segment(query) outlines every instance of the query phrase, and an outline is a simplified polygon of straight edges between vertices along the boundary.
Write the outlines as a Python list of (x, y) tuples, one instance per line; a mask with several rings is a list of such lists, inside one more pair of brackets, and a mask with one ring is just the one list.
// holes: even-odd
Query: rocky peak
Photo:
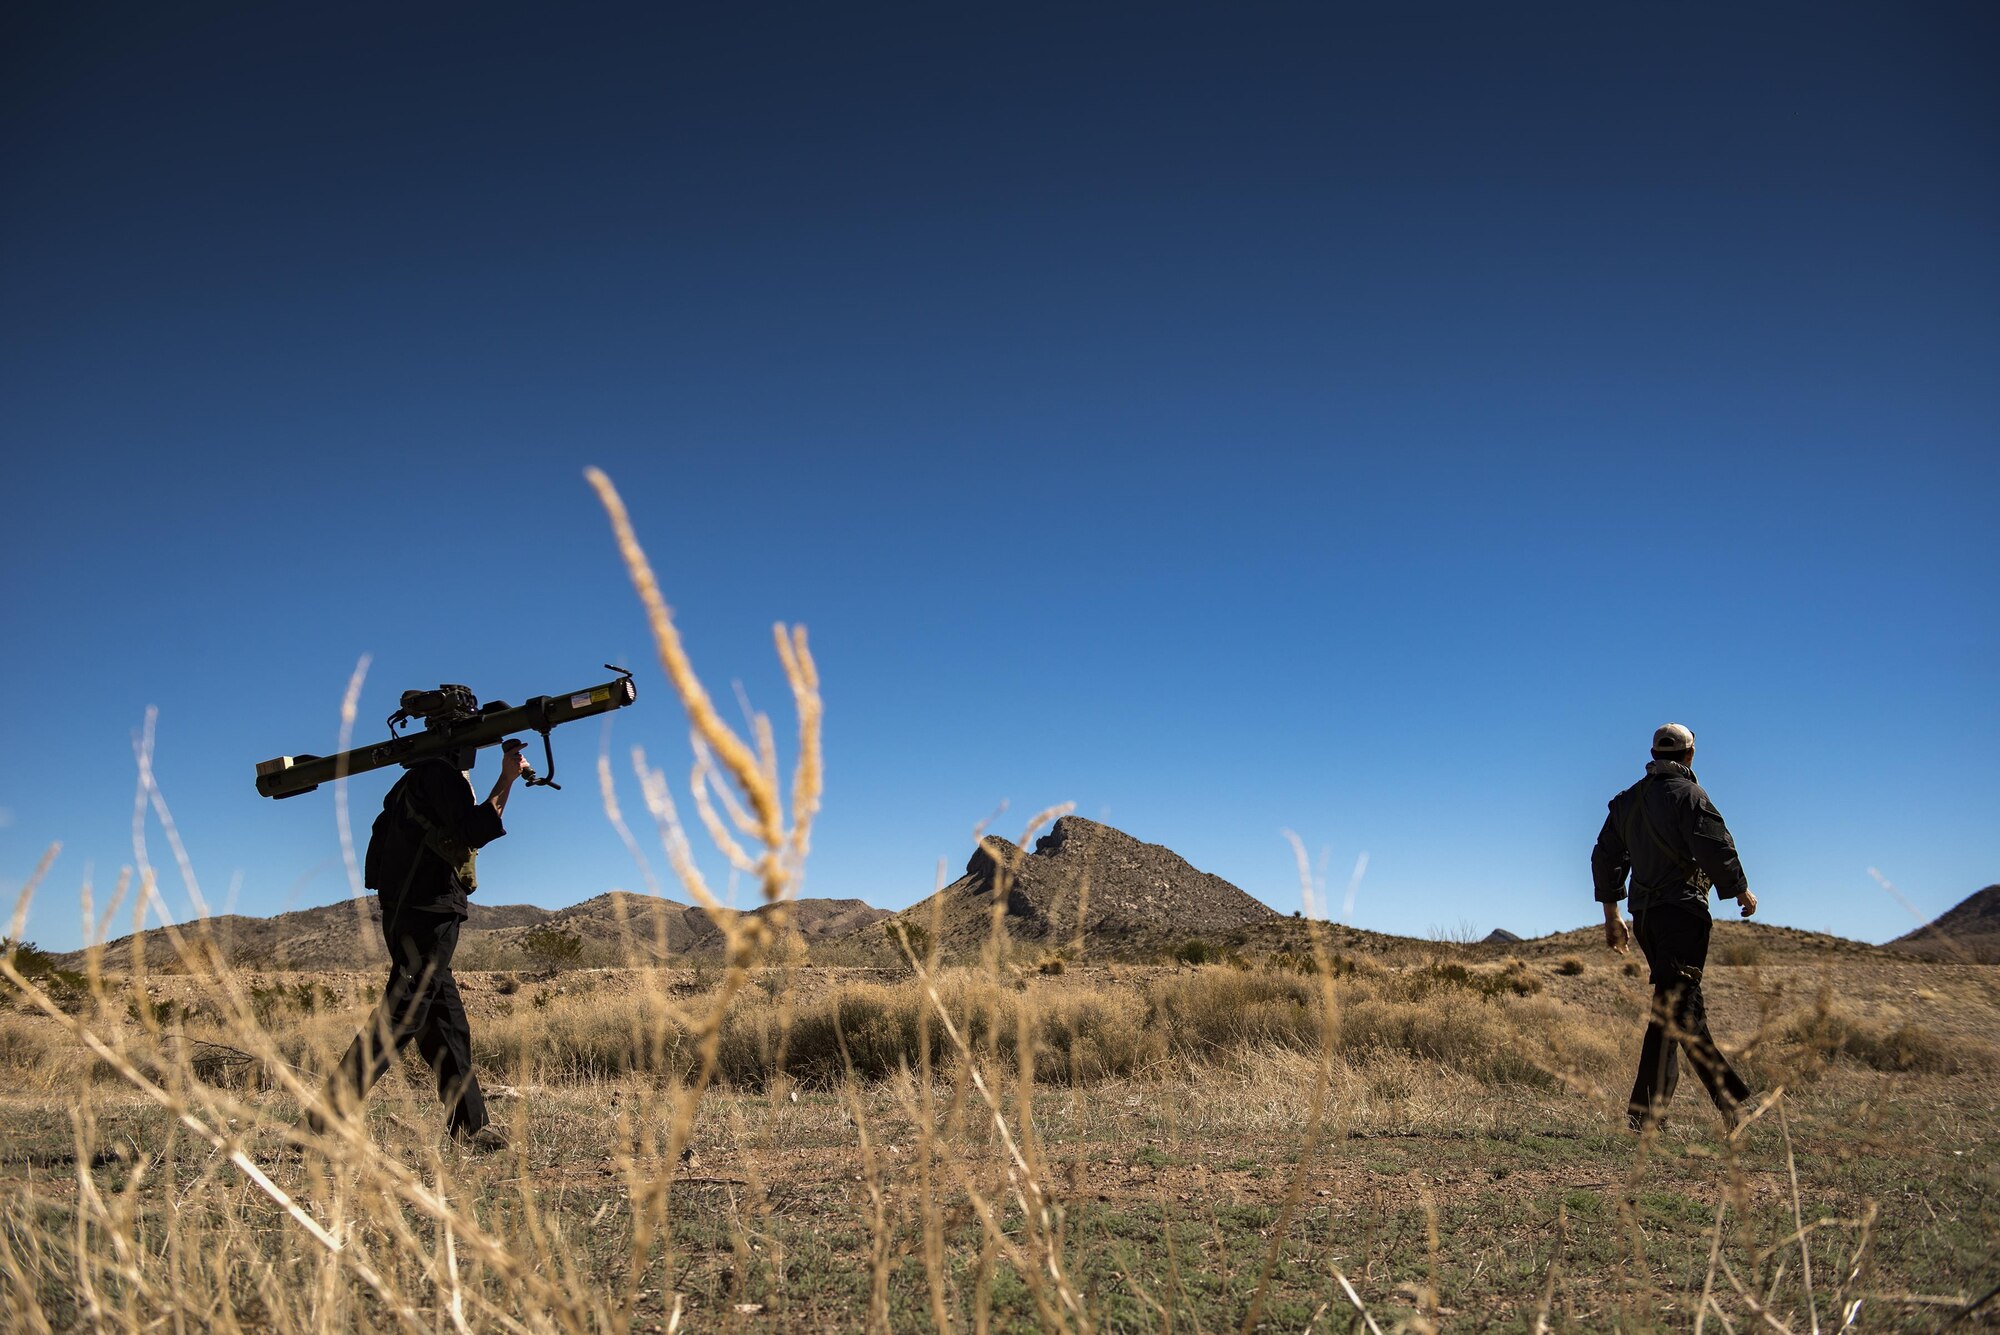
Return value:
[(1005, 838), (984, 836), (966, 864), (966, 875), (946, 890), (955, 901), (988, 900), (1003, 863), (1013, 871), (1007, 885), (1007, 919), (1010, 932), (1024, 938), (1062, 938), (1076, 933), (1080, 914), (1084, 934), (1119, 941), (1147, 937), (1215, 936), (1276, 916), (1272, 910), (1227, 881), (1196, 869), (1169, 849), (1142, 841), (1112, 827), (1077, 816), (1059, 818), (1027, 854)]

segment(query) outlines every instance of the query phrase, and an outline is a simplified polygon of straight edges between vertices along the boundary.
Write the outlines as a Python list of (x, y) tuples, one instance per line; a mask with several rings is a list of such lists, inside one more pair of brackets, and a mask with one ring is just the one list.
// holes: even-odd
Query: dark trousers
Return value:
[(356, 1036), (329, 1082), (329, 1096), (336, 1106), (358, 1106), (389, 1065), (392, 1055), (413, 1040), (436, 1076), (439, 1098), (448, 1106), (447, 1125), (453, 1135), (470, 1135), (486, 1125), (488, 1117), (482, 1092), (472, 1069), (468, 1020), (450, 966), (461, 924), (456, 915), (412, 912), (390, 915), (385, 904), (384, 932), (392, 963), (383, 996), (368, 1025)]
[(1653, 994), (1652, 1009), (1642, 1048), (1628, 1110), (1635, 1125), (1659, 1118), (1675, 1090), (1679, 1074), (1677, 1053), (1683, 1049), (1714, 1104), (1728, 1116), (1749, 1096), (1749, 1089), (1716, 1045), (1709, 1031), (1701, 987), (1712, 923), (1706, 909), (1664, 903), (1633, 913), (1634, 934), (1649, 964)]

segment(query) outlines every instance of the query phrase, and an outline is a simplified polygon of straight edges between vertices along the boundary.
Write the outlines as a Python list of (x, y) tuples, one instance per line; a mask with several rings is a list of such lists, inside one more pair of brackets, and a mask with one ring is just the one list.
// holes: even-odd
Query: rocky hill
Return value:
[[(896, 915), (856, 899), (803, 899), (792, 904), (791, 923), (817, 963), (890, 965), (897, 953), (879, 924), (892, 917), (928, 932), (935, 920), (940, 950), (948, 957), (975, 958), (989, 938), (995, 880), (1005, 881), (1003, 921), (1009, 940), (1033, 952), (1073, 951), (1081, 931), (1084, 958), (1160, 960), (1193, 939), (1215, 951), (1253, 958), (1313, 950), (1308, 923), (1275, 912), (1231, 883), (1193, 867), (1170, 850), (1085, 818), (1063, 817), (1028, 852), (991, 835), (974, 851), (964, 875), (936, 895)], [(696, 961), (719, 958), (723, 935), (700, 908), (668, 899), (615, 891), (563, 909), (474, 903), (460, 940), (458, 966), (467, 971), (535, 967), (549, 957), (536, 949), (536, 932), (577, 941), (574, 965)], [(1934, 960), (2000, 962), (2000, 884), (1977, 892), (1926, 927), (1880, 947), (1717, 912), (1711, 957), (1716, 964), (1747, 964), (1840, 956), (1896, 955)], [(206, 920), (200, 931), (225, 963), (247, 970), (374, 971), (387, 964), (373, 895), (264, 918), (231, 914)], [(1595, 958), (1602, 953), (1601, 926), (1524, 939), (1499, 930), (1478, 944), (1450, 947), (1480, 958)], [(1440, 943), (1329, 924), (1318, 934), (1321, 944), (1338, 953), (1396, 959), (1435, 955)], [(149, 969), (172, 972), (177, 964), (167, 933), (156, 927), (143, 935)], [(105, 947), (104, 966), (117, 973), (132, 969), (134, 940), (127, 936)], [(55, 957), (63, 967), (81, 968), (81, 951)]]
[[(625, 960), (628, 938), (640, 960), (720, 954), (722, 935), (698, 907), (649, 896), (613, 892), (561, 910), (525, 905), (486, 906), (474, 901), (460, 937), (459, 958), (464, 968), (514, 967), (520, 963), (523, 938), (540, 928), (576, 937), (594, 962)], [(378, 901), (372, 896), (261, 918), (242, 915), (220, 915), (182, 928), (183, 937), (233, 967), (245, 969), (318, 971), (386, 968)], [(804, 899), (793, 904), (792, 923), (809, 944), (853, 933), (888, 915), (857, 900)], [(171, 971), (179, 967), (174, 945), (164, 928), (143, 932), (143, 950), (149, 969)], [(105, 946), (102, 966), (116, 973), (132, 969), (135, 939), (129, 935)], [(56, 957), (64, 968), (82, 968), (82, 951)], [(631, 930), (627, 934), (618, 927), (621, 907)]]
[[(593, 955), (609, 954), (621, 962), (652, 962), (687, 956), (719, 956), (723, 946), (723, 932), (702, 908), (652, 896), (616, 890), (551, 914), (534, 923), (500, 929), (487, 934), (496, 946), (517, 946), (533, 932), (551, 930), (571, 935), (594, 947)], [(809, 946), (857, 933), (890, 914), (856, 899), (801, 899), (790, 904), (789, 924)], [(763, 917), (770, 911), (761, 907), (744, 911)]]
[[(210, 948), (232, 967), (265, 970), (329, 970), (386, 966), (387, 956), (381, 937), (379, 904), (372, 894), (358, 900), (346, 900), (264, 918), (230, 913), (183, 925), (180, 930), (190, 944)], [(474, 903), (464, 929), (465, 940), (484, 932), (525, 927), (551, 916), (550, 910), (528, 905), (487, 906)], [(176, 949), (166, 928), (151, 928), (136, 938), (150, 970), (177, 968)], [(128, 935), (106, 944), (102, 958), (105, 969), (122, 972), (133, 966), (135, 938)], [(83, 951), (57, 957), (65, 967), (82, 968)]]
[(1973, 960), (1984, 963), (2000, 963), (2000, 883), (1979, 890), (1925, 926), (1887, 943), (1889, 947), (1927, 958), (1951, 961)]
[(965, 874), (934, 896), (896, 916), (929, 932), (935, 919), (938, 947), (948, 955), (976, 953), (990, 936), (996, 880), (1005, 894), (1004, 924), (1010, 940), (1066, 947), (1081, 937), (1090, 956), (1155, 955), (1193, 937), (1215, 942), (1279, 917), (1273, 910), (1224, 879), (1198, 870), (1167, 848), (1141, 841), (1112, 827), (1075, 816), (1059, 819), (1029, 854), (1004, 839), (987, 835), (968, 861)]
[[(1718, 906), (1714, 911), (1709, 960), (1713, 965), (1742, 965), (1839, 958), (1862, 960), (1877, 957), (1883, 948), (1825, 933), (1740, 918), (1729, 906)], [(1603, 929), (1601, 922), (1569, 930), (1498, 945), (1482, 942), (1469, 949), (1476, 956), (1512, 956), (1535, 960), (1574, 956), (1587, 960), (1604, 958)], [(1630, 948), (1630, 959), (1642, 958), (1635, 941)]]

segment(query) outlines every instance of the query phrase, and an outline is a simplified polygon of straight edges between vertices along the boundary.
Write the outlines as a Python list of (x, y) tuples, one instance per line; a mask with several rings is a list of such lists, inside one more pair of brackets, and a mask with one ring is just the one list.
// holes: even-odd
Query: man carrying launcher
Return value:
[[(517, 707), (493, 700), (482, 707), (468, 687), (453, 684), (402, 693), (400, 706), (387, 720), (390, 737), (330, 756), (282, 755), (256, 765), (256, 791), (275, 800), (292, 798), (357, 774), (400, 764), (407, 771), (386, 796), (368, 845), (363, 881), (378, 894), (391, 967), (384, 995), (368, 1026), (358, 1034), (326, 1086), (326, 1102), (340, 1116), (357, 1109), (394, 1054), (413, 1039), (436, 1075), (451, 1135), (477, 1149), (499, 1149), (506, 1141), (489, 1126), (482, 1092), (472, 1071), (468, 1021), (450, 966), (476, 877), (476, 850), (505, 833), (502, 817), (514, 782), (558, 788), (550, 731), (564, 724), (626, 707), (637, 698), (631, 672), (608, 665), (618, 678), (563, 695), (533, 697)], [(480, 747), (503, 745), (500, 774), (484, 802), (476, 801), (468, 776)], [(549, 771), (539, 776), (523, 761), (517, 732), (540, 734)], [(316, 1109), (306, 1119), (315, 1132), (325, 1131), (325, 1119)], [(421, 734), (398, 731), (420, 718)]]
[(356, 1036), (327, 1085), (327, 1101), (343, 1115), (355, 1110), (388, 1067), (392, 1054), (413, 1040), (434, 1072), (451, 1136), (474, 1151), (504, 1149), (506, 1139), (490, 1125), (481, 1088), (472, 1068), (468, 1019), (450, 966), (476, 877), (476, 850), (506, 833), (502, 819), (514, 781), (533, 772), (523, 761), (520, 740), (505, 741), (498, 776), (484, 802), (476, 801), (469, 777), (477, 752), (469, 747), (452, 757), (417, 760), (391, 789), (374, 824), (365, 862), (365, 884), (378, 892), (391, 967), (382, 999), (367, 1026)]
[[(1635, 1132), (1659, 1122), (1678, 1082), (1677, 1048), (1683, 1048), (1705, 1088), (1732, 1130), (1750, 1091), (1715, 1044), (1707, 1024), (1701, 985), (1712, 925), (1707, 897), (1712, 885), (1720, 899), (1737, 899), (1744, 919), (1756, 912), (1757, 898), (1750, 891), (1729, 829), (1691, 770), (1695, 737), (1684, 725), (1669, 723), (1656, 730), (1644, 779), (1614, 797), (1591, 858), (1596, 899), (1603, 904), (1607, 947), (1621, 954), (1635, 935), (1648, 962), (1654, 998), (1627, 1115)], [(1628, 873), (1632, 913), (1630, 933), (1619, 914), (1618, 901), (1625, 898)]]

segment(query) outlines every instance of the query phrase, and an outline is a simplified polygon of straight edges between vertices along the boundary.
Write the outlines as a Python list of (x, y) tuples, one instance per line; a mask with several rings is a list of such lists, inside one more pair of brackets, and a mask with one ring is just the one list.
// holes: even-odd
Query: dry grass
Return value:
[[(315, 1136), (301, 1121), (371, 994), (345, 980), (272, 982), (206, 967), (199, 938), (175, 938), (182, 978), (89, 975), (63, 996), (5, 959), (19, 1013), (0, 1016), (0, 1091), (13, 1115), (2, 1161), (14, 1190), (0, 1204), (0, 1319), (8, 1329), (552, 1332), (712, 1329), (1439, 1329), (1768, 1329), (1930, 1328), (1956, 1308), (1977, 1324), (1999, 1218), (1991, 1048), (1912, 1018), (1820, 1000), (1802, 1009), (1773, 984), (1735, 1009), (1758, 1026), (1729, 1036), (1773, 1094), (1748, 1132), (1726, 1139), (1700, 1114), (1638, 1144), (1622, 1134), (1621, 1103), (1643, 983), (1616, 971), (1482, 962), (1449, 941), (1373, 959), (1336, 956), (1318, 928), (1274, 956), (1187, 968), (1102, 967), (1080, 957), (1015, 966), (998, 938), (979, 968), (942, 968), (919, 933), (899, 978), (827, 974), (778, 951), (819, 799), (819, 693), (802, 633), (776, 631), (798, 721), (788, 777), (769, 721), (732, 731), (709, 704), (610, 483), (594, 476), (696, 743), (686, 796), (704, 833), (775, 909), (768, 919), (713, 916), (728, 942), (723, 965), (700, 973), (637, 968), (481, 986), (474, 1030), (480, 1067), (521, 1091), (499, 1105), (514, 1140), (494, 1158), (465, 1157), (441, 1142), (424, 1073), (388, 1080), (362, 1117)], [(667, 858), (696, 902), (712, 907), (666, 776), (635, 753), (632, 768)], [(1991, 981), (1967, 975), (1949, 1012), (1992, 1024)], [(142, 751), (140, 800), (159, 818), (191, 893), (198, 893)], [(142, 922), (159, 897), (143, 844), (129, 888)], [(607, 815), (628, 834), (605, 766)]]
[(1840, 1060), (1857, 1062), (1880, 1071), (1949, 1074), (2000, 1070), (2000, 1051), (1992, 1043), (1966, 1038), (1948, 1038), (1916, 1020), (1878, 1021), (1832, 1005), (1824, 999), (1811, 1010), (1794, 1016), (1781, 1030), (1782, 1041), (1796, 1050), (1802, 1076), (1818, 1076), (1827, 1065)]
[[(1199, 1079), (1210, 1067), (1235, 1068), (1274, 1049), (1315, 1055), (1327, 1048), (1345, 1060), (1394, 1051), (1459, 1069), (1491, 1082), (1553, 1084), (1581, 1065), (1608, 1075), (1622, 1060), (1602, 1036), (1599, 1017), (1563, 1003), (1482, 993), (1477, 983), (1453, 991), (1396, 975), (1341, 978), (1329, 991), (1294, 973), (1212, 966), (1173, 973), (1128, 968), (1122, 981), (1092, 968), (1001, 984), (979, 970), (956, 968), (893, 983), (849, 982), (811, 996), (747, 991), (724, 1015), (715, 1078), (742, 1092), (766, 1089), (775, 1081), (825, 1089), (851, 1078), (873, 1083), (926, 1064), (946, 1069), (960, 1060), (939, 1020), (949, 1018), (978, 1058), (1014, 1071), (1024, 1050), (1033, 1053), (1037, 1080), (1081, 1085), (1166, 1068)], [(573, 979), (550, 990), (528, 989), (526, 1002), (477, 1026), (477, 1059), (520, 1083), (647, 1073), (683, 1081), (693, 1074), (698, 1042), (678, 976), (653, 970), (595, 988)]]

